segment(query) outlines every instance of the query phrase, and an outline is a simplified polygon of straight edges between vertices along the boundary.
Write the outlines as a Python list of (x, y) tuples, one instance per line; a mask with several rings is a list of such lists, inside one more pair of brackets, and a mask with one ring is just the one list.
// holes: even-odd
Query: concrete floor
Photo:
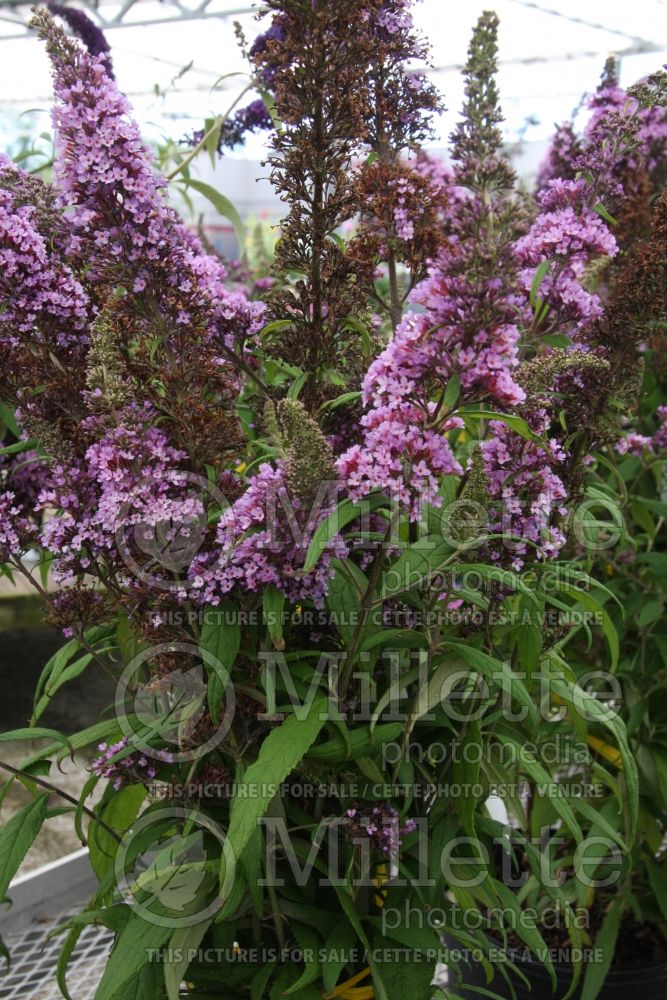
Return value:
[[(73, 814), (64, 814), (47, 820), (17, 874), (24, 874), (81, 848), (81, 844), (74, 832)], [(54, 764), (48, 779), (58, 788), (77, 798), (90, 774), (85, 765), (89, 762), (84, 756), (74, 760), (67, 759), (60, 764), (61, 770)], [(31, 800), (30, 792), (17, 780), (12, 780), (0, 810), (0, 825), (6, 823), (17, 811)], [(0, 743), (0, 759), (18, 768), (32, 752), (31, 746), (37, 749), (40, 743)], [(52, 795), (49, 804), (53, 808), (69, 804), (56, 795)], [(102, 792), (98, 791), (86, 802), (90, 808)], [(0, 781), (12, 777), (0, 769)]]
[[(3, 597), (0, 602), (0, 731), (6, 732), (27, 726), (32, 713), (34, 693), (42, 668), (48, 660), (66, 641), (58, 630), (42, 625), (41, 603), (26, 595), (15, 595), (11, 600)], [(114, 697), (114, 681), (97, 665), (92, 663), (83, 673), (56, 693), (52, 702), (38, 723), (70, 735), (87, 727), (107, 716)], [(82, 847), (73, 830), (73, 814), (65, 814), (48, 820), (20, 870), (21, 875)], [(91, 758), (81, 756), (74, 760), (65, 759), (59, 767), (52, 766), (49, 780), (57, 787), (77, 797), (89, 775), (86, 766)], [(0, 824), (4, 823), (30, 799), (30, 792), (17, 780), (13, 780), (0, 808)], [(0, 760), (18, 768), (43, 743), (22, 741), (17, 743), (0, 743)], [(53, 808), (68, 804), (53, 794), (49, 803)], [(0, 768), (0, 788), (12, 776)]]

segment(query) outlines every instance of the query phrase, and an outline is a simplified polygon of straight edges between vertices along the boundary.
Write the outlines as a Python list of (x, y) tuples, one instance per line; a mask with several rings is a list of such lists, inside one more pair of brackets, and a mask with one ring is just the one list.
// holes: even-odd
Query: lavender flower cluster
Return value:
[[(308, 520), (310, 498), (294, 495), (292, 472), (278, 442), (253, 477), (235, 481), (232, 504), (213, 518), (189, 482), (192, 469), (220, 489), (244, 446), (237, 399), (258, 381), (257, 335), (263, 324), (264, 305), (229, 287), (226, 269), (186, 228), (169, 204), (125, 99), (107, 72), (103, 55), (84, 52), (44, 15), (36, 17), (55, 71), (57, 155), (53, 190), (42, 186), (0, 157), (0, 356), (3, 394), (15, 403), (24, 435), (37, 438), (48, 460), (39, 467), (39, 489), (28, 490), (5, 476), (0, 501), (0, 555), (17, 560), (27, 545), (38, 542), (53, 555), (58, 581), (77, 587), (94, 570), (115, 590), (149, 601), (119, 550), (119, 537), (144, 550), (161, 525), (168, 545), (178, 533), (201, 532), (200, 544), (173, 591), (178, 599), (217, 604), (226, 596), (278, 587), (290, 601), (324, 602), (335, 558), (349, 554), (341, 538), (334, 538), (313, 571), (302, 572), (311, 534), (333, 508), (326, 503)], [(642, 108), (614, 83), (597, 92), (585, 135), (563, 126), (541, 175), (543, 187), (531, 208), (516, 193), (512, 169), (503, 155), (492, 46), (496, 25), (493, 15), (484, 15), (470, 51), (481, 83), (468, 71), (465, 116), (454, 134), (452, 168), (419, 157), (412, 172), (393, 165), (393, 230), (407, 244), (421, 232), (425, 210), (420, 191), (432, 191), (440, 233), (425, 277), (412, 291), (409, 310), (363, 377), (361, 431), (335, 463), (341, 488), (354, 500), (377, 490), (390, 494), (416, 522), (425, 503), (438, 505), (444, 475), (469, 483), (474, 465), (465, 437), (465, 409), (507, 410), (527, 423), (529, 435), (492, 418), (480, 451), (492, 529), (501, 533), (508, 514), (519, 542), (509, 556), (517, 569), (529, 558), (553, 558), (565, 541), (561, 522), (571, 490), (568, 474), (579, 458), (565, 429), (558, 427), (558, 393), (586, 397), (588, 386), (579, 356), (580, 378), (541, 385), (539, 406), (522, 374), (526, 354), (550, 356), (549, 336), (565, 338), (569, 349), (605, 361), (597, 330), (605, 314), (606, 284), (590, 280), (593, 269), (611, 267), (620, 250), (604, 201), (623, 199), (633, 169), (658, 170), (666, 135), (664, 108)], [(407, 0), (376, 0), (362, 19), (386, 48), (412, 28)], [(253, 49), (267, 52), (283, 32), (279, 15)], [(663, 447), (663, 413), (661, 428), (652, 439), (626, 439), (625, 450)], [(267, 113), (262, 101), (239, 113), (244, 128)], [(269, 87), (278, 69), (266, 63), (264, 83)], [(420, 121), (425, 109), (415, 98), (415, 115)], [(504, 558), (499, 548), (489, 548), (491, 560)]]
[(385, 802), (372, 806), (363, 806), (353, 807), (346, 810), (346, 824), (350, 836), (356, 839), (361, 838), (370, 841), (372, 847), (383, 855), (392, 858), (397, 858), (401, 846), (403, 837), (413, 832), (416, 828), (416, 823), (412, 818), (401, 822), (398, 811), (390, 804)]
[[(141, 753), (131, 750), (128, 739), (124, 737), (112, 745), (103, 742), (98, 745), (100, 755), (91, 762), (90, 770), (94, 775), (109, 780), (116, 791), (128, 784), (151, 781), (157, 776), (157, 768), (154, 761)], [(163, 760), (168, 759), (168, 755), (161, 751), (156, 751), (156, 757)], [(119, 756), (125, 750), (129, 751)]]

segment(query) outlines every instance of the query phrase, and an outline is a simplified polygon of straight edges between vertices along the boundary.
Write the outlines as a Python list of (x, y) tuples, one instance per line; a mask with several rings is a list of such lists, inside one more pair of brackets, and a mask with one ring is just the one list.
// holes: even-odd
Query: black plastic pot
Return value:
[[(536, 961), (525, 959), (521, 956), (513, 956), (512, 960), (529, 981), (530, 986), (507, 970), (514, 989), (514, 995), (502, 974), (497, 974), (488, 987), (481, 967), (470, 966), (465, 981), (472, 986), (484, 986), (507, 1000), (514, 997), (518, 1000), (561, 1000), (567, 994), (572, 974), (571, 967), (554, 962), (558, 985), (554, 991), (549, 974), (544, 966)], [(667, 1000), (667, 961), (646, 964), (637, 968), (625, 970), (611, 970), (596, 1000), (629, 1000), (634, 996), (639, 1000)], [(479, 994), (467, 990), (464, 985), (456, 988), (456, 993), (467, 1000), (479, 999)], [(572, 1000), (579, 1000), (581, 994), (579, 989)]]

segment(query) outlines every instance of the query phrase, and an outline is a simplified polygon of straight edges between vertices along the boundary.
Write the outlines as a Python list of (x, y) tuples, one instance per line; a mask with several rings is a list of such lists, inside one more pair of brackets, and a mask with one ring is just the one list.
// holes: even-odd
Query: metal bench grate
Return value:
[[(16, 935), (5, 934), (5, 942), (11, 955), (11, 964), (7, 973), (0, 978), (0, 1000), (62, 1000), (62, 995), (55, 980), (57, 958), (64, 939), (62, 935), (48, 939), (50, 931), (71, 914), (67, 913), (54, 918), (34, 921), (24, 930)], [(67, 983), (72, 1000), (92, 1000), (106, 962), (113, 935), (106, 928), (92, 925), (84, 928), (68, 966)]]

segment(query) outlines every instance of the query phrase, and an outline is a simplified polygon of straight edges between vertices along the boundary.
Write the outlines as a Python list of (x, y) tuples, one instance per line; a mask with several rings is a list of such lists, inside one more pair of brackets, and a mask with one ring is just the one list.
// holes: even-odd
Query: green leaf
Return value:
[(289, 388), (287, 394), (287, 398), (292, 399), (297, 399), (310, 376), (310, 372), (302, 372), (294, 379)]
[(0, 400), (0, 418), (9, 429), (15, 437), (20, 438), (21, 434), (21, 430), (18, 426), (13, 409)]
[(496, 879), (490, 879), (492, 889), (508, 911), (513, 911), (517, 923), (508, 923), (535, 954), (542, 961), (550, 976), (554, 989), (557, 982), (552, 960), (548, 949), (540, 932), (532, 922), (526, 919), (526, 913), (522, 908), (514, 892), (501, 881)]
[(204, 132), (208, 135), (205, 144), (205, 148), (211, 162), (212, 167), (215, 168), (216, 164), (216, 157), (217, 149), (223, 125), (225, 120), (223, 115), (214, 120), (206, 119), (204, 125)]
[[(209, 918), (201, 923), (175, 929), (168, 945), (169, 951), (180, 952), (187, 956), (188, 949), (197, 949), (201, 943), (207, 930), (212, 922), (213, 918)], [(181, 983), (185, 976), (189, 963), (186, 956), (178, 960), (168, 961), (164, 967), (165, 984), (169, 1000), (177, 1000), (181, 997), (180, 988)]]
[(452, 547), (441, 539), (430, 545), (431, 535), (423, 540), (412, 545), (405, 545), (397, 559), (391, 564), (383, 574), (380, 590), (380, 596), (385, 599), (418, 587), (441, 568), (453, 551)]
[(561, 818), (578, 843), (583, 840), (583, 833), (572, 808), (566, 797), (560, 794), (550, 795), (548, 790), (556, 784), (546, 769), (523, 744), (497, 730), (496, 735), (498, 739), (512, 750), (513, 759), (517, 761), (517, 768), (529, 775), (539, 794), (543, 794), (538, 788), (543, 785), (548, 798), (556, 812)]
[(5, 898), (11, 882), (38, 834), (46, 817), (48, 802), (48, 795), (42, 793), (13, 815), (0, 831), (0, 900)]
[[(600, 617), (602, 630), (609, 648), (611, 659), (610, 665), (612, 672), (617, 669), (620, 650), (618, 633), (605, 607), (591, 593), (583, 591), (562, 581), (558, 581), (558, 590), (574, 600), (573, 609), (578, 604)], [(549, 603), (555, 603), (551, 599)]]
[(284, 593), (274, 586), (269, 584), (263, 591), (263, 612), (268, 632), (274, 648), (279, 651), (284, 650), (285, 646), (283, 635), (283, 618), (286, 599)]
[(326, 599), (326, 606), (333, 622), (342, 640), (349, 645), (356, 626), (357, 617), (360, 613), (360, 594), (355, 582), (354, 571), (350, 568), (352, 564), (335, 559), (331, 561), (335, 571), (329, 582)]
[(537, 710), (532, 698), (520, 678), (516, 676), (509, 665), (475, 648), (462, 643), (454, 642), (446, 642), (445, 646), (456, 651), (458, 655), (477, 670), (492, 684), (508, 692), (526, 711), (526, 718), (529, 724), (536, 730), (538, 724)]
[(328, 995), (334, 990), (342, 971), (348, 963), (344, 957), (352, 954), (357, 939), (354, 930), (350, 924), (340, 920), (330, 933), (324, 945), (324, 952), (326, 956), (322, 966), (322, 978), (325, 991)]
[(361, 651), (369, 651), (380, 646), (389, 645), (391, 649), (407, 648), (412, 649), (426, 649), (430, 646), (428, 636), (423, 632), (419, 632), (414, 629), (387, 629), (366, 638), (360, 646)]
[[(105, 826), (92, 821), (89, 830), (89, 854), (91, 865), (101, 883), (113, 866), (120, 839), (128, 830), (137, 816), (140, 808), (146, 797), (146, 788), (142, 785), (129, 785), (112, 795), (106, 804), (101, 803), (96, 811)], [(117, 832), (118, 840), (105, 828), (109, 827)]]
[(505, 414), (493, 411), (486, 411), (478, 409), (459, 410), (459, 415), (464, 419), (467, 417), (480, 418), (488, 420), (498, 421), (504, 424), (517, 434), (525, 439), (540, 445), (546, 448), (547, 443), (531, 430), (527, 422), (522, 418), (517, 415), (511, 414)]
[(643, 628), (649, 625), (661, 617), (664, 611), (664, 603), (661, 601), (648, 601), (641, 609), (637, 619), (639, 627)]
[[(383, 987), (391, 1000), (430, 1000), (432, 993), (430, 986), (435, 972), (435, 959), (426, 961), (423, 954), (411, 961), (405, 954), (406, 947), (395, 948), (384, 938), (378, 936), (373, 939), (373, 948), (379, 956), (373, 971), (373, 981), (377, 991), (378, 979), (382, 982)], [(437, 936), (433, 933), (431, 944), (433, 953), (437, 947)]]
[[(279, 786), (297, 765), (315, 741), (327, 718), (328, 698), (320, 697), (313, 702), (306, 719), (289, 716), (279, 728), (272, 730), (262, 744), (257, 760), (250, 765), (243, 777), (242, 785), (252, 791), (250, 797), (236, 797), (232, 804), (226, 842), (230, 846), (233, 858), (239, 860), (274, 796), (275, 788)], [(224, 883), (228, 860), (223, 852), (220, 882)]]
[(361, 757), (371, 756), (382, 748), (384, 743), (398, 738), (405, 730), (405, 722), (395, 722), (376, 726), (371, 733), (370, 729), (362, 728), (356, 728), (346, 732), (346, 740), (340, 732), (332, 739), (310, 749), (307, 754), (308, 758), (329, 765), (341, 763), (347, 760), (355, 760)]
[(593, 206), (593, 210), (605, 221), (612, 226), (618, 225), (617, 221), (609, 212), (601, 202), (600, 202)]
[(621, 754), (623, 765), (623, 775), (627, 790), (626, 800), (629, 812), (630, 821), (629, 840), (633, 842), (636, 834), (637, 826), (639, 794), (639, 781), (636, 761), (628, 745), (625, 725), (619, 717), (576, 683), (570, 682), (561, 677), (551, 676), (549, 682), (552, 691), (560, 697), (585, 719), (600, 724), (609, 730), (613, 735)]
[(192, 187), (210, 201), (213, 205), (218, 213), (229, 220), (232, 224), (235, 230), (241, 248), (243, 248), (245, 241), (245, 228), (242, 220), (237, 210), (229, 199), (210, 185), (198, 180), (190, 178), (187, 186)]
[(66, 978), (66, 974), (68, 965), (77, 943), (84, 929), (85, 925), (73, 926), (69, 931), (59, 953), (56, 968), (56, 981), (65, 1000), (72, 1000), (67, 987)]
[(312, 959), (308, 960), (304, 958), (305, 968), (298, 980), (285, 991), (285, 996), (290, 996), (319, 979), (321, 968), (318, 956), (321, 940), (317, 933), (305, 925), (295, 921), (293, 927), (299, 946), (304, 955), (313, 955)]
[(141, 978), (145, 975), (150, 979), (155, 971), (149, 961), (148, 952), (162, 948), (173, 932), (173, 928), (160, 926), (147, 922), (136, 913), (132, 913), (128, 923), (117, 939), (108, 961), (95, 995), (95, 1000), (125, 1000), (147, 998), (155, 993), (140, 993)]
[(368, 497), (362, 502), (352, 501), (348, 499), (341, 501), (326, 519), (315, 530), (304, 561), (303, 572), (308, 572), (313, 569), (324, 551), (334, 537), (356, 518), (387, 502), (385, 496), (375, 494)]
[(470, 839), (473, 850), (478, 854), (478, 842), (475, 822), (478, 800), (473, 794), (473, 788), (479, 786), (482, 755), (475, 753), (470, 755), (466, 752), (468, 746), (477, 747), (483, 745), (481, 727), (478, 719), (472, 719), (467, 724), (461, 742), (461, 751), (459, 757), (453, 761), (451, 769), (451, 783), (460, 786), (463, 792), (459, 800), (458, 810), (460, 815), (461, 824), (466, 834)]
[(69, 746), (68, 738), (57, 731), (48, 728), (36, 727), (29, 727), (11, 731), (0, 733), (0, 742), (9, 742), (30, 740), (49, 739), (57, 741), (56, 746)]
[(66, 643), (50, 657), (42, 670), (36, 686), (35, 693), (34, 704), (37, 705), (47, 683), (56, 671), (56, 674), (65, 668), (73, 656), (82, 648), (78, 639), (73, 638)]
[(87, 910), (82, 913), (77, 914), (65, 923), (58, 926), (50, 933), (49, 937), (68, 931), (59, 953), (56, 969), (56, 979), (65, 1000), (72, 1000), (67, 987), (66, 978), (67, 968), (79, 938), (86, 927), (91, 924), (100, 924), (118, 933), (126, 926), (131, 914), (130, 908), (125, 905), (113, 905), (100, 910)]
[(276, 332), (280, 332), (293, 327), (293, 320), (279, 319), (270, 322), (264, 326), (260, 332), (259, 337), (261, 339), (270, 334)]
[(352, 900), (345, 889), (336, 884), (334, 888), (344, 913), (359, 939), (369, 954), (369, 964), (372, 971), (375, 990), (375, 1000), (390, 1000), (390, 995), (387, 991), (381, 977), (377, 962), (374, 959), (368, 937), (362, 925)]
[(372, 344), (369, 331), (368, 326), (356, 316), (350, 315), (344, 320), (343, 329), (355, 332), (360, 336), (363, 352), (366, 357), (370, 357), (372, 350)]
[(251, 1000), (265, 1000), (267, 986), (277, 966), (277, 962), (274, 961), (264, 966), (261, 970), (255, 977), (252, 983), (251, 990)]
[(361, 391), (350, 391), (342, 394), (334, 399), (327, 401), (321, 405), (318, 411), (318, 414), (331, 410), (355, 401), (361, 398)]
[[(92, 654), (87, 652), (72, 665), (71, 660), (77, 653), (85, 651), (85, 647), (76, 637), (66, 643), (47, 661), (40, 675), (35, 692), (33, 722), (43, 713), (53, 695), (67, 682), (77, 676), (86, 668), (93, 658)], [(109, 645), (112, 636), (108, 626), (96, 626), (86, 630), (85, 637), (88, 646), (99, 652), (105, 652), (116, 645)]]
[(576, 800), (576, 809), (589, 820), (592, 825), (598, 827), (602, 834), (616, 842), (622, 851), (628, 853), (628, 848), (620, 834), (605, 817), (599, 809), (594, 807), (584, 799), (578, 797)]
[(550, 260), (540, 262), (536, 269), (530, 291), (530, 303), (534, 313), (542, 303), (538, 295), (540, 287), (554, 262)]
[[(543, 629), (538, 622), (541, 617), (541, 612), (536, 620), (532, 619), (534, 612), (526, 595), (522, 594), (519, 604), (519, 612), (521, 623), (516, 633), (516, 650), (519, 665), (529, 678), (539, 667), (543, 644)], [(528, 616), (528, 622), (524, 621), (524, 616)], [(543, 611), (543, 603), (540, 608), (540, 612)]]
[(0, 456), (5, 456), (23, 452), (29, 450), (34, 449), (38, 443), (35, 439), (20, 441), (0, 449)]
[(60, 688), (73, 679), (80, 675), (93, 660), (93, 654), (87, 653), (57, 673), (54, 671), (51, 678), (47, 681), (45, 693), (39, 700), (34, 710), (33, 719), (38, 720), (48, 706), (51, 700)]
[(282, 124), (278, 115), (273, 95), (268, 91), (261, 87), (257, 87), (258, 91), (268, 111), (273, 123), (274, 128), (280, 133), (282, 130)]
[(458, 401), (460, 393), (461, 381), (460, 373), (456, 372), (450, 378), (448, 382), (444, 393), (443, 402), (446, 410), (448, 411), (452, 409)]
[(207, 696), (212, 719), (216, 726), (219, 722), (219, 706), (225, 690), (225, 681), (224, 672), (230, 675), (236, 660), (240, 646), (241, 632), (236, 605), (229, 601), (222, 601), (217, 608), (210, 608), (205, 611), (199, 643), (199, 647), (213, 658), (224, 669), (220, 671), (204, 659), (204, 664), (207, 674)]
[(623, 911), (622, 900), (616, 897), (612, 902), (595, 939), (595, 953), (602, 952), (602, 961), (597, 960), (588, 964), (585, 973), (580, 1000), (595, 1000), (599, 996), (610, 968), (613, 957)]

